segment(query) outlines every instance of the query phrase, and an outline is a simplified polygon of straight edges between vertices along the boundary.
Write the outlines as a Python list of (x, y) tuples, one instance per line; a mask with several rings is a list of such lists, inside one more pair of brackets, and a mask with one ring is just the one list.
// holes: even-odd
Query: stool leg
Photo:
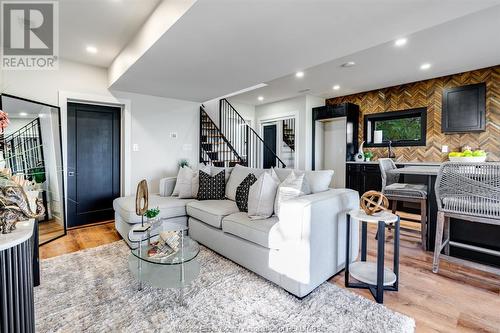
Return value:
[(442, 241), (445, 217), (443, 212), (438, 212), (437, 217), (436, 235), (434, 249), (433, 267), (432, 271), (435, 273), (438, 273), (439, 267), (439, 258), (441, 250), (442, 245)]
[(385, 221), (378, 221), (378, 235), (377, 262), (377, 278), (376, 299), (377, 303), (383, 303), (384, 281), (384, 257), (385, 247), (384, 249), (385, 241)]
[(449, 255), (449, 251), (450, 247), (449, 243), (450, 239), (450, 218), (445, 216), (444, 223), (443, 238), (446, 243), (444, 247), (444, 253), (447, 255)]
[(428, 200), (424, 199), (420, 201), (421, 207), (421, 234), (422, 248), (425, 252), (427, 249), (427, 201)]

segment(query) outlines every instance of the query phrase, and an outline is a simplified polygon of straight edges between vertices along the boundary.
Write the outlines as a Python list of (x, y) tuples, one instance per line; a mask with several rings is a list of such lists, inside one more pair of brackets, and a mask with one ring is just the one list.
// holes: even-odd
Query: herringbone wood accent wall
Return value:
[[(361, 93), (328, 99), (326, 104), (337, 104), (345, 102), (350, 102), (360, 106), (360, 121), (359, 142), (363, 142), (363, 115), (367, 114), (416, 108), (421, 107), (427, 107), (427, 147), (395, 147), (394, 150), (398, 161), (430, 161), (439, 162), (447, 160), (447, 154), (441, 153), (441, 145), (448, 145), (451, 151), (459, 151), (462, 146), (468, 145), (475, 149), (479, 148), (488, 152), (488, 161), (500, 161), (500, 66), (498, 66), (407, 84)], [(486, 131), (478, 133), (450, 134), (442, 134), (441, 129), (441, 110), (443, 89), (477, 83), (486, 82)], [(374, 153), (377, 158), (387, 156), (387, 148), (366, 148)]]

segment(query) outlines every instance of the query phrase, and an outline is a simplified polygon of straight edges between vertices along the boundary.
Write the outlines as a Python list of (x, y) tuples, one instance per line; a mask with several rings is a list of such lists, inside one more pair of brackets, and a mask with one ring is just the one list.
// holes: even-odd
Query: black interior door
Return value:
[(68, 227), (74, 227), (113, 219), (112, 201), (120, 195), (120, 108), (114, 107), (72, 103), (68, 103), (68, 205)]
[(277, 127), (274, 123), (274, 125), (265, 125), (263, 128), (263, 138), (265, 143), (270, 149), (264, 148), (263, 159), (263, 167), (266, 168), (276, 167), (276, 157), (275, 157), (277, 141)]

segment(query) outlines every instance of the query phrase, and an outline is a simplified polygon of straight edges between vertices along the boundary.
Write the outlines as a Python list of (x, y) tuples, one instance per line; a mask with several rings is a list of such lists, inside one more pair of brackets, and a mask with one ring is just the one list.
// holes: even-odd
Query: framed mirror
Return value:
[(42, 200), (46, 213), (38, 219), (39, 245), (49, 242), (66, 234), (65, 205), (61, 133), (60, 108), (58, 107), (2, 93), (0, 97), (0, 109), (8, 114), (9, 123), (0, 136), (0, 169), (22, 179), (31, 182), (34, 196)]

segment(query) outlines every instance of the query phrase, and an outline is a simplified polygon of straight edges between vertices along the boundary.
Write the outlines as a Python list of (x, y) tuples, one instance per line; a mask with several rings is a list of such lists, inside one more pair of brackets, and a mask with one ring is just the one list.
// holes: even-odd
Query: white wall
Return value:
[[(151, 96), (110, 91), (107, 87), (108, 81), (106, 69), (73, 62), (61, 60), (58, 71), (2, 71), (0, 77), (0, 86), (1, 92), (53, 105), (60, 106), (60, 95), (64, 95), (68, 92), (90, 96), (83, 100), (96, 101), (107, 101), (112, 100), (118, 103), (123, 99), (130, 101), (132, 119), (130, 133), (125, 133), (128, 144), (124, 149), (131, 155), (130, 162), (126, 162), (129, 169), (129, 180), (132, 184), (128, 194), (135, 192), (136, 181), (145, 178), (151, 181), (150, 190), (155, 192), (159, 178), (176, 174), (176, 163), (180, 159), (185, 157), (197, 163), (198, 141), (198, 103), (155, 97)], [(170, 131), (178, 132), (178, 140), (172, 140), (168, 138)], [(140, 152), (132, 152), (132, 143), (139, 143)], [(61, 114), (64, 140), (66, 114)], [(191, 144), (192, 151), (183, 151), (183, 144)], [(66, 110), (61, 106), (61, 111)]]
[(281, 101), (255, 106), (255, 114), (256, 124), (260, 135), (261, 129), (261, 123), (293, 116), (296, 118), (296, 152), (298, 159), (297, 168), (300, 169), (310, 170), (312, 165), (311, 161), (312, 151), (312, 108), (319, 106), (324, 105), (326, 99), (308, 95), (304, 95), (293, 98), (287, 99)]
[[(131, 138), (132, 144), (138, 144), (140, 150), (131, 154), (131, 183), (134, 189), (137, 183), (143, 179), (147, 180), (151, 191), (157, 191), (159, 179), (168, 175), (177, 175), (179, 159), (188, 159), (191, 165), (197, 165), (199, 153), (198, 149), (199, 131), (199, 103), (121, 92), (115, 92), (115, 96), (131, 100), (132, 108), (132, 125)], [(176, 139), (169, 137), (172, 132), (178, 133)]]

